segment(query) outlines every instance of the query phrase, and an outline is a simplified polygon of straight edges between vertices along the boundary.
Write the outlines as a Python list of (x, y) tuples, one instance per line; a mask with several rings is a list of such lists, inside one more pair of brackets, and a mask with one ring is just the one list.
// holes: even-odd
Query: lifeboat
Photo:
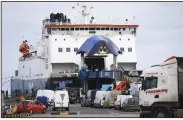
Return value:
[(28, 45), (24, 42), (20, 45), (19, 50), (19, 52), (21, 52), (25, 58), (28, 54), (29, 56), (29, 49), (30, 49), (29, 45)]

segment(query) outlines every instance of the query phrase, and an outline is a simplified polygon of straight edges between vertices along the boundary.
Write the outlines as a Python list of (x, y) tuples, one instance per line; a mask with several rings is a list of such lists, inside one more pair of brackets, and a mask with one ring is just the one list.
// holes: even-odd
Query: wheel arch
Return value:
[(152, 115), (157, 108), (162, 108), (165, 109), (169, 114), (171, 118), (172, 116), (172, 111), (171, 113), (172, 103), (168, 103), (156, 102), (157, 103), (153, 103), (152, 108), (150, 114), (151, 117)]

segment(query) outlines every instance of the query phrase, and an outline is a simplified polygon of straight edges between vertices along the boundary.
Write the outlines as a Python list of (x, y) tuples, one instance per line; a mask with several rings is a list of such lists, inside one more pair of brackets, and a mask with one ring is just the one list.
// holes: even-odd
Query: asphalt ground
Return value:
[[(50, 118), (59, 117), (88, 117), (92, 118), (95, 117), (99, 118), (98, 117), (102, 118), (105, 117), (110, 118), (111, 116), (111, 118), (115, 117), (128, 118), (139, 118), (139, 112), (134, 112), (134, 111), (129, 112), (125, 112), (121, 110), (117, 110), (109, 108), (108, 109), (100, 108), (81, 107), (81, 105), (79, 104), (71, 104), (70, 106), (70, 110), (69, 112), (64, 110), (61, 111), (61, 115), (59, 109), (56, 111), (52, 111), (52, 108), (51, 107), (47, 109), (47, 110), (46, 114), (34, 114), (29, 117), (33, 117), (36, 118), (45, 117), (49, 118), (52, 117)], [(55, 114), (58, 113), (57, 115)], [(66, 113), (71, 113), (69, 114)]]

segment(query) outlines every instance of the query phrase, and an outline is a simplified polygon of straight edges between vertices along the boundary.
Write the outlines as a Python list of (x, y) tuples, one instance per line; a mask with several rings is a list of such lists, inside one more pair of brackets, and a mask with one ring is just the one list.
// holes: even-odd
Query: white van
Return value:
[(48, 98), (48, 103), (50, 107), (52, 102), (53, 102), (54, 92), (53, 90), (49, 90), (45, 89), (43, 90), (39, 90), (37, 91), (36, 100), (38, 96), (39, 97), (44, 96)]
[(115, 107), (116, 109), (120, 109), (123, 108), (124, 103), (126, 99), (131, 98), (132, 98), (132, 95), (117, 95), (115, 102)]
[(104, 104), (104, 97), (105, 97), (107, 92), (105, 91), (97, 91), (95, 96), (94, 105), (96, 107), (102, 107)]
[[(54, 99), (53, 112), (54, 110), (60, 108), (58, 109), (62, 108), (67, 109), (65, 110), (69, 111), (69, 98), (68, 91), (64, 90), (56, 90), (54, 94)], [(64, 96), (63, 101), (61, 98), (62, 93)]]

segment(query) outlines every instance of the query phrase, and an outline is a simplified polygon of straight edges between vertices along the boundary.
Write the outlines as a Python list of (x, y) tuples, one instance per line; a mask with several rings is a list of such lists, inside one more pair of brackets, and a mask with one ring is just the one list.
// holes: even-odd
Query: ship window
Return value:
[(128, 38), (128, 41), (130, 41), (130, 38)]
[(105, 30), (105, 28), (101, 28), (101, 30)]
[(121, 40), (121, 38), (118, 39)]
[(124, 47), (121, 47), (120, 50), (122, 52), (124, 52)]
[(88, 28), (85, 28), (85, 30), (88, 30)]
[(89, 30), (95, 30), (95, 28), (89, 28)]
[(66, 52), (70, 52), (70, 48), (66, 48)]
[(45, 59), (46, 63), (48, 63), (48, 58)]
[(66, 28), (66, 31), (69, 31), (69, 28)]
[(132, 48), (128, 48), (128, 52), (132, 52)]
[(78, 48), (74, 48), (74, 52), (77, 52), (78, 50)]
[(74, 31), (74, 28), (71, 28), (71, 31)]
[(96, 30), (100, 30), (100, 28), (96, 28)]
[(49, 48), (47, 46), (47, 55), (49, 52)]
[(58, 52), (63, 52), (63, 49), (62, 48), (58, 48)]
[(123, 28), (123, 31), (127, 30), (125, 29), (127, 28)]
[(45, 69), (48, 69), (48, 64), (46, 64), (45, 67)]
[(52, 31), (56, 31), (58, 29), (56, 28), (52, 28)]
[(134, 34), (136, 34), (136, 28), (134, 28)]
[(65, 28), (61, 28), (61, 31), (65, 31)]
[(119, 29), (118, 28), (114, 28), (114, 31), (118, 31)]
[(84, 28), (80, 28), (80, 30), (84, 30)]
[(51, 28), (48, 28), (47, 31), (48, 34), (51, 34)]
[(79, 30), (79, 28), (75, 28), (75, 30)]
[(110, 28), (111, 31), (113, 31), (113, 28)]
[(97, 32), (95, 31), (89, 31), (90, 34), (95, 34)]
[(109, 30), (109, 28), (106, 28), (106, 30)]

